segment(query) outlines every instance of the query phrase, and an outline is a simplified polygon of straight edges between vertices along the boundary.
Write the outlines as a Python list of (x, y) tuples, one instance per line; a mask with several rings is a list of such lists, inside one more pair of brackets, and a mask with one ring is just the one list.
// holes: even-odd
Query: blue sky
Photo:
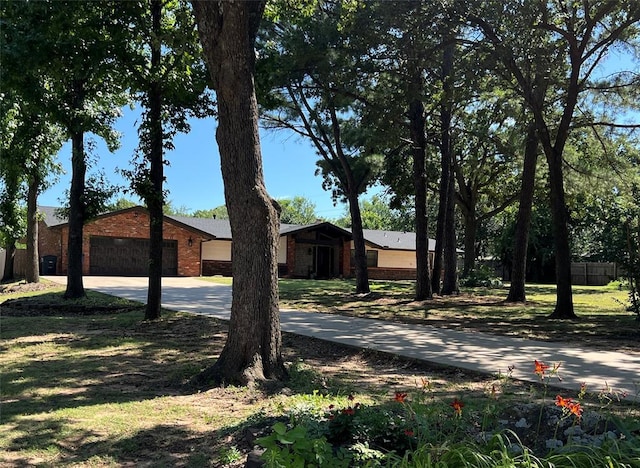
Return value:
[[(174, 207), (186, 207), (191, 211), (216, 207), (224, 204), (223, 187), (218, 149), (215, 140), (216, 119), (191, 120), (191, 133), (177, 135), (174, 141), (175, 150), (167, 153), (166, 157), (171, 165), (165, 168), (166, 187), (169, 191), (168, 198)], [(314, 175), (318, 158), (310, 144), (290, 132), (265, 130), (261, 134), (264, 173), (267, 189), (273, 198), (290, 198), (297, 195), (304, 196), (316, 205), (316, 214), (320, 217), (333, 219), (343, 216), (346, 205), (340, 203), (334, 207), (330, 194), (322, 189), (322, 178)], [(127, 168), (138, 143), (136, 121), (139, 117), (139, 110), (131, 110), (127, 108), (115, 127), (122, 134), (120, 150), (110, 154), (102, 141), (98, 140), (96, 155), (98, 159), (91, 172), (101, 168), (111, 183), (124, 186), (129, 184), (116, 172), (118, 168)], [(65, 190), (70, 186), (71, 171), (70, 167), (71, 151), (70, 142), (63, 146), (58, 156), (59, 162), (63, 165), (65, 172), (54, 185), (39, 196), (39, 204), (47, 206), (59, 206)], [(127, 198), (138, 201), (132, 194), (123, 194)]]

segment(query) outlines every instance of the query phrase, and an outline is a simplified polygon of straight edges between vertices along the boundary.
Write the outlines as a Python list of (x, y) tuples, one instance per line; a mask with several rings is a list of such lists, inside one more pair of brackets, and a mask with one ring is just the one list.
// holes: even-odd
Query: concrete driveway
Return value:
[[(421, 325), (409, 325), (337, 315), (281, 310), (281, 322), (282, 330), (338, 343), (386, 352), (408, 357), (491, 374), (506, 373), (509, 366), (514, 366), (513, 378), (534, 382), (540, 380), (534, 373), (534, 359), (550, 365), (560, 363), (561, 382), (554, 378), (549, 383), (555, 387), (578, 390), (583, 382), (594, 393), (607, 386), (617, 391), (626, 393), (626, 398), (640, 401), (640, 349), (632, 353), (609, 352), (590, 349), (582, 349), (563, 343), (534, 341), (480, 333), (469, 333)], [(207, 315), (225, 320), (229, 319), (231, 303), (231, 287), (207, 282), (196, 278), (163, 278), (163, 306), (169, 309)], [(83, 281), (86, 288), (146, 303), (148, 278), (86, 276)], [(66, 284), (66, 277), (51, 276), (46, 279)]]

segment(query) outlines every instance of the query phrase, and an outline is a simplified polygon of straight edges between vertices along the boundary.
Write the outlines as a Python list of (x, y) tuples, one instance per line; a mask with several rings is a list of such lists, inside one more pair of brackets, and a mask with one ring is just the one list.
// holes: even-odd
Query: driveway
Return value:
[[(534, 341), (480, 333), (471, 333), (420, 325), (411, 325), (328, 314), (281, 310), (281, 326), (284, 331), (367, 349), (371, 349), (436, 363), (492, 374), (505, 374), (510, 366), (514, 367), (513, 378), (534, 382), (539, 378), (533, 372), (535, 359), (549, 364), (560, 363), (561, 382), (554, 378), (549, 384), (557, 387), (578, 390), (583, 382), (592, 391), (598, 391), (607, 385), (614, 390), (627, 393), (627, 399), (640, 399), (640, 350), (636, 353), (620, 353), (578, 348), (564, 343)], [(195, 278), (163, 278), (163, 308), (206, 315), (225, 320), (229, 319), (231, 304), (231, 286), (214, 284)], [(146, 302), (148, 278), (86, 276), (83, 281), (86, 288), (125, 298)], [(65, 284), (66, 277), (50, 276), (49, 280)]]

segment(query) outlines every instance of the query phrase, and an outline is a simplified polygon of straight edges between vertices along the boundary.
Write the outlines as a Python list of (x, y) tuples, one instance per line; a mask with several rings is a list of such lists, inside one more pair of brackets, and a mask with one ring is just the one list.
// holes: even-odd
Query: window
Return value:
[[(367, 267), (377, 267), (378, 265), (378, 251), (376, 250), (366, 250), (367, 263)], [(351, 251), (351, 265), (353, 266), (355, 263), (355, 251), (353, 248)]]

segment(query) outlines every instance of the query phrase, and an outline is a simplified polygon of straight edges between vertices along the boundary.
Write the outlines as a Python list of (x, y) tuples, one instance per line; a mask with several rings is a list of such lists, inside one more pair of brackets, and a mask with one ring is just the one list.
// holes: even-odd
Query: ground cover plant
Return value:
[[(0, 390), (3, 402), (0, 417), (0, 466), (243, 466), (248, 453), (262, 440), (263, 445), (276, 444), (305, 430), (305, 437), (294, 440), (314, 441), (319, 454), (323, 436), (331, 446), (326, 459), (332, 461), (338, 447), (355, 446), (357, 453), (342, 457), (354, 466), (375, 466), (378, 462), (393, 466), (428, 466), (427, 461), (448, 460), (449, 466), (462, 466), (456, 457), (477, 461), (468, 466), (496, 466), (487, 463), (504, 453), (505, 461), (541, 457), (548, 439), (567, 441), (566, 429), (573, 426), (574, 416), (562, 412), (570, 406), (556, 406), (556, 395), (545, 378), (536, 386), (513, 381), (506, 376), (488, 376), (406, 360), (285, 334), (285, 356), (292, 376), (288, 382), (255, 388), (227, 387), (203, 390), (189, 385), (190, 379), (215, 359), (226, 338), (226, 324), (210, 318), (164, 311), (161, 321), (143, 322), (143, 309), (137, 304), (91, 292), (88, 299), (71, 303), (60, 300), (60, 288), (24, 292), (22, 285), (11, 285), (0, 296), (1, 317)], [(580, 397), (578, 388), (575, 394), (562, 393), (562, 398), (581, 403), (583, 421), (603, 415), (586, 433), (595, 437), (612, 432), (599, 446), (593, 444), (567, 460), (580, 456), (601, 466), (604, 449), (613, 454), (612, 466), (633, 466), (638, 461), (637, 440), (638, 405), (616, 402), (614, 389), (607, 389), (604, 401), (597, 398), (602, 389), (589, 389), (595, 396)], [(274, 463), (278, 461), (271, 451), (262, 456)], [(305, 452), (297, 443), (287, 448)], [(558, 429), (557, 420), (571, 423)], [(554, 457), (568, 456), (558, 451)]]

